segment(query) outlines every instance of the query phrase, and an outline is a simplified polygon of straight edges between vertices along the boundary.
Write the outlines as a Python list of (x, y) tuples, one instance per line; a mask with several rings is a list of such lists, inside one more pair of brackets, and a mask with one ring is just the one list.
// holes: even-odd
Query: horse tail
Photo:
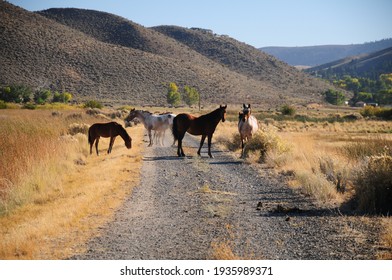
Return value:
[(178, 117), (176, 116), (175, 118), (174, 116), (172, 128), (172, 133), (175, 141), (179, 140), (178, 139), (178, 128), (177, 121)]
[(88, 131), (88, 142), (89, 144), (93, 144), (94, 140), (92, 136), (92, 127), (90, 127)]

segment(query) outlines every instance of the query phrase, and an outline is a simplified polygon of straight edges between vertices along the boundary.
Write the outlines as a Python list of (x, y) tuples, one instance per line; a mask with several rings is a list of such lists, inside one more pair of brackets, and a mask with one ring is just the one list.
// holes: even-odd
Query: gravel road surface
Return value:
[(375, 259), (378, 229), (375, 223), (363, 223), (360, 217), (340, 214), (338, 210), (322, 208), (309, 198), (287, 187), (281, 175), (269, 175), (268, 171), (260, 171), (223, 151), (212, 148), (213, 159), (208, 158), (204, 147), (200, 158), (196, 153), (199, 139), (186, 135), (183, 146), (187, 148), (187, 158), (177, 158), (175, 147), (148, 147), (144, 152), (141, 183), (116, 213), (112, 221), (99, 230), (99, 236), (90, 240), (87, 251), (82, 255), (72, 256), (73, 259), (214, 259), (221, 248), (229, 247), (237, 258), (249, 259)]

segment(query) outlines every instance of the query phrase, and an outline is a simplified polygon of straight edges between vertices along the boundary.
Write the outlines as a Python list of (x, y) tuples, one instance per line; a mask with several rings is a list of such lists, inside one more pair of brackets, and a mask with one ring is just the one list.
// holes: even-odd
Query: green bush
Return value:
[(26, 103), (30, 101), (31, 100), (32, 90), (30, 87), (22, 85), (13, 85), (11, 86), (7, 86), (0, 89), (0, 100), (2, 100), (6, 102), (21, 103)]
[(0, 100), (0, 109), (6, 109), (7, 108), (7, 104), (2, 100)]
[(330, 89), (328, 89), (325, 93), (324, 91), (325, 98), (328, 103), (335, 105), (340, 105), (344, 104), (345, 99), (345, 95), (341, 92), (336, 90)]
[(50, 90), (40, 89), (42, 90), (37, 90), (34, 94), (33, 98), (35, 103), (40, 105), (45, 104), (51, 95), (51, 91)]
[(360, 114), (364, 117), (375, 117), (383, 119), (388, 119), (386, 120), (392, 119), (392, 109), (378, 107), (370, 106), (365, 106), (364, 108), (360, 110)]
[(293, 106), (289, 105), (285, 105), (283, 106), (282, 106), (281, 110), (280, 110), (283, 115), (290, 116), (294, 116), (296, 114), (296, 110)]
[(103, 105), (98, 101), (94, 100), (90, 100), (86, 102), (85, 103), (83, 106), (85, 108), (93, 108), (91, 109), (95, 108), (102, 109), (103, 107)]
[(67, 92), (63, 93), (55, 92), (53, 96), (53, 102), (58, 102), (65, 103), (69, 102), (72, 98), (72, 94)]
[(355, 182), (355, 189), (356, 193), (355, 196), (359, 210), (364, 212), (376, 214), (390, 214), (392, 211), (392, 168), (392, 157), (387, 155), (383, 155), (379, 156), (373, 156), (368, 158), (358, 172)]
[(25, 109), (34, 110), (38, 107), (34, 104), (32, 103), (27, 103), (23, 105), (22, 109)]

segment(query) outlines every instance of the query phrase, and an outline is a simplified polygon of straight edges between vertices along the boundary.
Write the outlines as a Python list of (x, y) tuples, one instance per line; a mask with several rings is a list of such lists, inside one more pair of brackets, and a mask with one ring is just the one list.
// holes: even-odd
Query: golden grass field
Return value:
[[(144, 129), (142, 125), (126, 128), (132, 139), (132, 149), (127, 150), (121, 137), (117, 138), (111, 154), (107, 156), (108, 139), (100, 138), (100, 156), (90, 155), (85, 129), (94, 122), (105, 122), (109, 120), (107, 116), (86, 114), (85, 110), (72, 107), (59, 108), (53, 115), (53, 108), (34, 110), (9, 109), (0, 111), (0, 259), (63, 259), (78, 253), (89, 238), (95, 235), (98, 227), (109, 221), (115, 211), (139, 183), (143, 152), (145, 145), (143, 141)], [(372, 153), (390, 153), (392, 149), (392, 122), (364, 119), (351, 122), (302, 122), (291, 120), (281, 121), (259, 117), (261, 128), (253, 143), (249, 143), (246, 162), (258, 166), (261, 172), (287, 174), (288, 185), (316, 198), (324, 206), (333, 207), (345, 205), (355, 194), (356, 175), (364, 163), (356, 154), (368, 150)], [(213, 142), (231, 152), (234, 157), (240, 157), (237, 124), (238, 111), (232, 109), (228, 111), (227, 122), (219, 124), (213, 138)], [(381, 239), (387, 250), (380, 258), (392, 258), (392, 219), (388, 216), (380, 218), (384, 228)], [(218, 258), (233, 259), (229, 244), (218, 243), (213, 246)], [(300, 113), (320, 117), (331, 114), (330, 109), (323, 111), (318, 109)], [(269, 145), (262, 158), (258, 149), (260, 141)], [(150, 111), (165, 112), (171, 110), (166, 108), (143, 108)], [(196, 110), (181, 108), (173, 113), (192, 112), (198, 114)], [(205, 191), (212, 191), (214, 186), (209, 186)], [(364, 222), (374, 216), (370, 215), (364, 218)], [(77, 133), (79, 125), (82, 133)], [(122, 119), (116, 120), (123, 124)]]
[(0, 259), (62, 259), (74, 255), (95, 233), (96, 229), (110, 219), (114, 211), (131, 192), (133, 187), (138, 185), (142, 151), (144, 146), (142, 140), (144, 129), (140, 126), (126, 128), (133, 141), (133, 148), (127, 150), (121, 137), (117, 137), (111, 154), (107, 156), (108, 139), (101, 138), (99, 147), (101, 156), (96, 156), (95, 151), (90, 157), (86, 134), (68, 135), (68, 128), (76, 123), (91, 124), (95, 122), (104, 122), (109, 120), (86, 115), (83, 110), (61, 111), (62, 116), (52, 116), (51, 110), (1, 110), (0, 115), (0, 167), (0, 197), (1, 201), (0, 228)]

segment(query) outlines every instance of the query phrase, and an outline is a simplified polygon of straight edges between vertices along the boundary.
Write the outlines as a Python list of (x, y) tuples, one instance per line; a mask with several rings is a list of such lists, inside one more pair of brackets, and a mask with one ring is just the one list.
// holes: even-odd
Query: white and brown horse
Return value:
[(258, 122), (256, 118), (252, 115), (251, 114), (251, 106), (252, 105), (248, 104), (249, 105), (243, 104), (243, 108), (242, 112), (239, 112), (238, 130), (239, 130), (241, 141), (241, 157), (245, 157), (244, 150), (245, 146), (245, 142), (249, 141), (256, 132), (257, 132), (258, 128)]
[(168, 113), (168, 114), (157, 115), (143, 110), (135, 110), (135, 108), (130, 111), (129, 115), (125, 119), (126, 124), (130, 122), (135, 118), (139, 119), (143, 124), (146, 129), (147, 129), (149, 138), (149, 145), (147, 146), (152, 146), (153, 144), (152, 130), (156, 131), (155, 132), (155, 138), (160, 138), (160, 144), (163, 145), (163, 137), (167, 129), (172, 127), (173, 120), (176, 115)]

